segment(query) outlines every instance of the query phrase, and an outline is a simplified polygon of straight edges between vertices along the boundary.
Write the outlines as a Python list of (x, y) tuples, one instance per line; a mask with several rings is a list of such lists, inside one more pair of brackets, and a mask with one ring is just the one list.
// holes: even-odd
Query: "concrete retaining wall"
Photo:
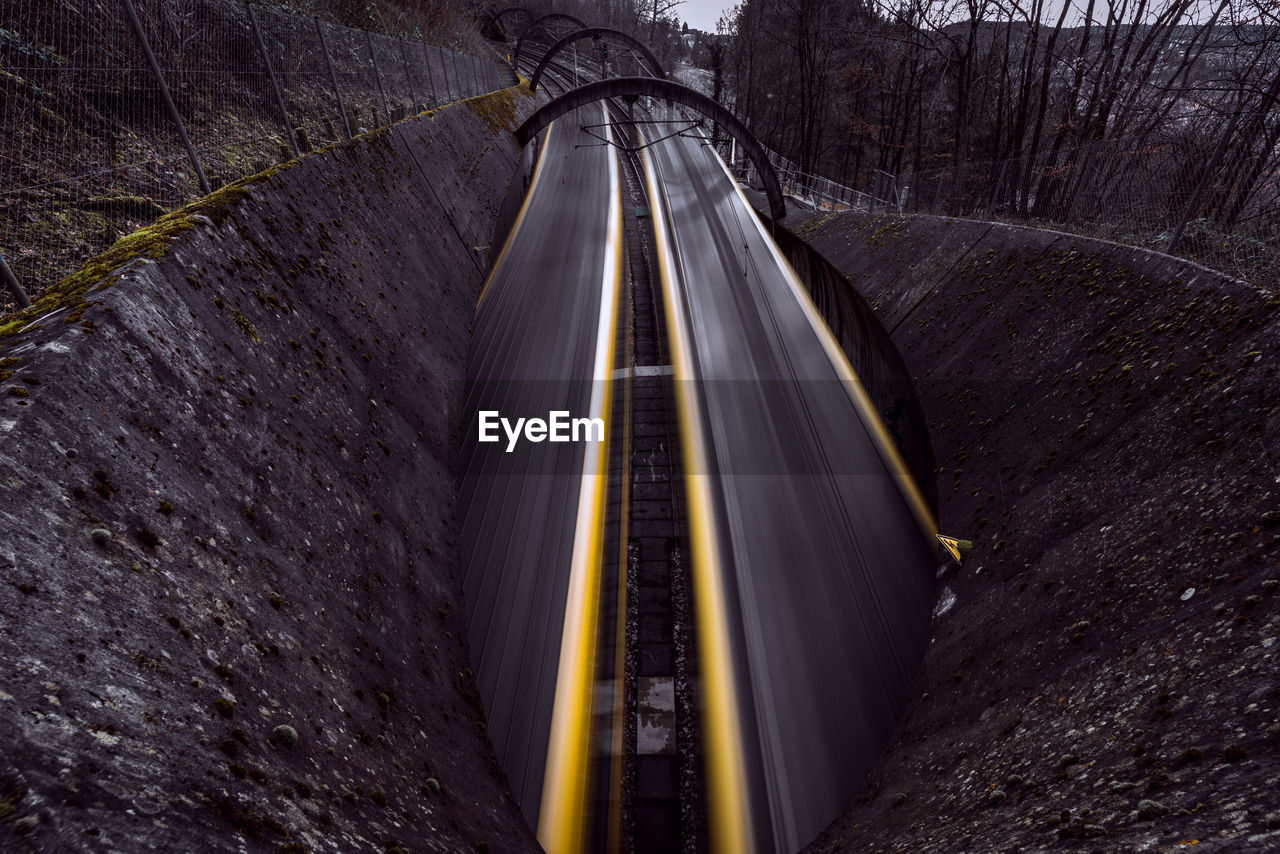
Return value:
[(4, 850), (326, 851), (537, 850), (495, 764), (467, 663), (456, 551), (455, 460), (460, 386), (472, 312), (497, 214), (519, 154), (510, 132), (535, 104), (514, 88), (416, 117), (221, 191), (125, 240), (24, 314), (0, 325), (0, 711), (0, 843)]
[(811, 846), (811, 851), (956, 851), (1053, 850), (1070, 840), (1111, 851), (1150, 850), (1195, 838), (1203, 850), (1262, 851), (1280, 844), (1275, 752), (1280, 743), (1280, 684), (1274, 664), (1280, 629), (1280, 480), (1279, 299), (1179, 259), (1072, 236), (972, 221), (844, 214), (795, 215), (785, 224), (840, 269), (890, 330), (915, 382), (938, 460), (939, 515), (942, 532), (975, 540), (964, 567), (945, 569), (919, 692), (893, 742), (850, 811)]

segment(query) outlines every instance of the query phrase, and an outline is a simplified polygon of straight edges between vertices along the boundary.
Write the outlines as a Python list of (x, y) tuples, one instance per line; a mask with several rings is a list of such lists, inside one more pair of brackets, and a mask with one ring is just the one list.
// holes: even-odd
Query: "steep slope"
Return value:
[(974, 549), (960, 569), (943, 564), (941, 595), (917, 698), (855, 805), (810, 847), (812, 851), (1172, 850), (1195, 844), (1198, 850), (1263, 851), (1280, 844), (1280, 686), (1275, 659), (1280, 628), (1280, 391), (1276, 390), (1280, 300), (1244, 284), (1167, 256), (1056, 233), (967, 221), (841, 213), (793, 217), (788, 226), (839, 268), (876, 311), (904, 356), (925, 412), (938, 465), (940, 528), (973, 540)]
[(456, 427), (469, 325), (498, 209), (520, 154), (509, 131), (534, 105), (526, 90), (510, 89), (424, 114), (224, 189), (118, 243), (27, 313), (0, 325), (0, 570), (0, 848), (7, 850), (395, 851), (536, 850), (536, 845), (508, 796), (484, 731), (484, 714), (467, 667), (454, 518)]

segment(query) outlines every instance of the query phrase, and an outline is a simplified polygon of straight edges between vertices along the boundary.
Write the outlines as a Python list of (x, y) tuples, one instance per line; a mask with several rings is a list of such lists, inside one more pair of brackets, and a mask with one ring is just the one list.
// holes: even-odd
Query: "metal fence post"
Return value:
[(338, 80), (321, 23), (318, 17), (313, 19), (326, 61), (338, 107), (340, 112), (348, 140), (353, 138), (350, 122), (344, 105)]
[(246, 0), (245, 5), (257, 46), (267, 71), (285, 126), (288, 141), (296, 157), (301, 155), (293, 127), (288, 114), (287, 108), (272, 65), (259, 25), (253, 5)]
[(413, 108), (411, 112), (415, 114), (421, 111), (419, 103), (416, 96), (416, 89), (413, 82), (412, 75), (412, 70), (408, 58), (404, 39), (400, 37), (400, 49), (405, 70), (407, 85), (408, 83)]
[(436, 45), (436, 52), (441, 64), (441, 75), (442, 79), (441, 83), (442, 89), (436, 90), (437, 104), (438, 105), (448, 102), (448, 85), (447, 70), (445, 66), (442, 48)]
[(2, 254), (0, 254), (0, 276), (17, 301), (21, 308), (26, 308), (31, 306), (31, 301), (8, 266)]
[(392, 121), (391, 114), (385, 88), (384, 88), (381, 77), (376, 58), (376, 52), (373, 45), (371, 31), (365, 30), (366, 39), (378, 86), (384, 102), (384, 109), (387, 119), (389, 125)]
[(444, 104), (453, 100), (452, 95), (452, 85), (449, 80), (448, 65), (444, 53), (444, 47), (437, 46), (437, 51), (440, 57), (442, 66), (442, 73), (444, 77), (445, 87), (445, 97)]
[(427, 71), (430, 101), (430, 106), (435, 107), (439, 102), (436, 93), (434, 78), (425, 44), (418, 42), (419, 51), (423, 60), (423, 64)]
[(175, 124), (197, 176), (203, 192), (207, 195), (212, 191), (171, 95), (162, 72), (147, 39), (132, 0), (122, 0), (132, 26), (159, 88), (163, 99), (171, 118)]
[(1063, 219), (1064, 227), (1070, 225), (1080, 196), (1089, 178), (1089, 171), (1092, 167), (1093, 161), (1100, 146), (1096, 144), (1088, 148), (1079, 169), (1079, 175), (1067, 203)]
[(1172, 254), (1183, 233), (1188, 222), (1199, 205), (1203, 194), (1219, 166), (1229, 143), (1233, 139), (1236, 127), (1242, 115), (1242, 111), (1239, 106), (1229, 122), (1225, 133), (1221, 136), (1208, 165), (1202, 172), (1196, 187), (1187, 206), (1184, 210), (1164, 250), (1168, 254)]

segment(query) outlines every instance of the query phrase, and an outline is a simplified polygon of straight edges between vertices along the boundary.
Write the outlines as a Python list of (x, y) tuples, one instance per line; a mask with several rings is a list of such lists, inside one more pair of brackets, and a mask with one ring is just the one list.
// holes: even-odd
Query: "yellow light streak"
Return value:
[(610, 197), (605, 261), (595, 355), (590, 415), (606, 421), (605, 442), (588, 442), (585, 448), (569, 580), (537, 833), (537, 839), (549, 854), (572, 854), (583, 850), (588, 786), (592, 700), (599, 618), (600, 572), (602, 563), (607, 479), (610, 406), (621, 274), (621, 245), (622, 227), (618, 164), (614, 148), (609, 148)]
[(931, 547), (936, 547), (937, 523), (921, 491), (846, 354), (813, 302), (807, 289), (754, 212), (742, 189), (717, 153), (708, 146), (703, 149), (710, 151), (723, 170), (746, 208), (749, 219), (755, 224), (808, 320), (818, 337), (830, 362), (836, 371), (874, 441), (882, 458), (892, 474)]
[(720, 547), (716, 531), (712, 479), (707, 464), (708, 444), (702, 428), (701, 406), (696, 393), (696, 368), (672, 251), (665, 199), (646, 148), (643, 153), (652, 221), (654, 226), (676, 394), (688, 512), (696, 627), (703, 685), (703, 738), (706, 751), (707, 792), (710, 845), (715, 854), (753, 854), (757, 845), (752, 830), (743, 755), (744, 743), (737, 700), (736, 685)]
[(486, 293), (491, 282), (499, 270), (524, 220), (544, 165), (552, 134), (557, 122), (552, 122), (548, 127), (529, 186), (516, 217), (499, 253), (479, 291), (476, 304), (477, 310)]

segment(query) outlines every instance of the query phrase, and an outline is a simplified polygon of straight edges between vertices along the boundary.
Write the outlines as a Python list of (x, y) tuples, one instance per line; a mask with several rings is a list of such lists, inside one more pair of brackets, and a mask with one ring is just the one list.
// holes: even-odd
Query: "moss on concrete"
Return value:
[(493, 132), (505, 131), (513, 132), (515, 128), (516, 97), (529, 98), (534, 94), (529, 90), (527, 81), (522, 80), (519, 85), (465, 100), (463, 103), (470, 111), (485, 122), (487, 129)]
[(151, 224), (121, 238), (106, 251), (89, 259), (81, 268), (50, 288), (30, 307), (10, 315), (0, 326), (0, 341), (27, 326), (38, 318), (62, 309), (72, 308), (67, 322), (75, 322), (90, 303), (85, 297), (90, 291), (107, 287), (119, 279), (118, 269), (139, 258), (157, 260), (166, 254), (173, 240), (203, 220), (219, 226), (229, 217), (234, 206), (249, 193), (251, 186), (272, 176), (295, 161), (291, 161), (228, 185), (211, 194), (163, 216)]
[[(111, 286), (119, 277), (115, 271), (138, 258), (155, 260), (164, 256), (174, 238), (194, 227), (202, 218), (220, 226), (230, 215), (236, 204), (248, 194), (252, 186), (298, 164), (305, 158), (379, 137), (387, 128), (383, 127), (320, 149), (239, 180), (158, 219), (151, 224), (119, 239), (106, 251), (89, 259), (81, 268), (50, 288), (30, 307), (8, 316), (0, 325), (0, 341), (29, 325), (38, 318), (65, 308), (72, 308), (67, 322), (77, 322), (87, 305), (86, 294), (91, 290)], [(514, 131), (517, 97), (527, 98), (534, 97), (523, 77), (518, 85), (468, 99), (462, 102), (472, 113), (483, 120), (490, 131)], [(430, 118), (439, 109), (419, 114)]]

